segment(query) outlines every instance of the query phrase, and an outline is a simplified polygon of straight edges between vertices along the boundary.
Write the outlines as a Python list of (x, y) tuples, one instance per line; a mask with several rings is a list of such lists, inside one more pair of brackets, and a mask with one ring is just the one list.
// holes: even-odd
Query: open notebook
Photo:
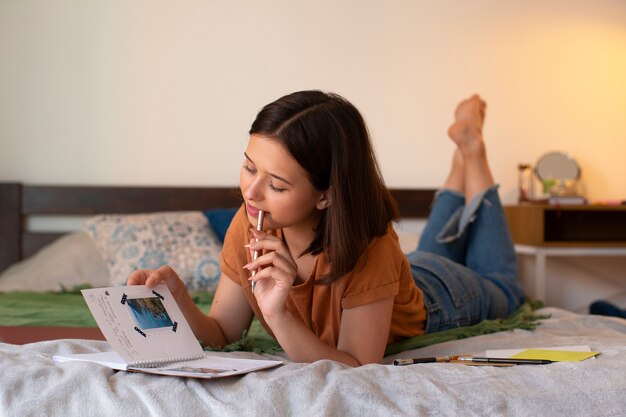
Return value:
[(78, 361), (95, 362), (113, 369), (164, 375), (182, 376), (208, 379), (236, 375), (280, 365), (283, 361), (245, 359), (206, 355), (165, 284), (152, 289), (142, 286), (125, 286), (90, 289), (81, 291), (97, 323), (114, 351), (88, 354), (70, 354), (53, 356), (56, 362)]

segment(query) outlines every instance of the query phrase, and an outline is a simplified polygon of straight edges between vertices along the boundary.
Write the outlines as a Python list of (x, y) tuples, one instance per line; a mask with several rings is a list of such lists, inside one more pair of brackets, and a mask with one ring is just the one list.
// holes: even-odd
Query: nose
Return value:
[(263, 196), (262, 191), (262, 183), (261, 178), (258, 177), (244, 185), (244, 189), (242, 191), (245, 199), (249, 201), (258, 201), (262, 200)]

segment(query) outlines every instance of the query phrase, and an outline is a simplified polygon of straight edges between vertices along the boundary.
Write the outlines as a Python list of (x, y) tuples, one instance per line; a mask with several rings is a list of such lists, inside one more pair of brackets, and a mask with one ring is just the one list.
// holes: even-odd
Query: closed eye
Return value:
[(248, 172), (251, 174), (256, 174), (256, 169), (250, 167), (246, 164), (244, 164), (243, 168)]
[(276, 192), (280, 193), (286, 191), (286, 189), (282, 188), (275, 187), (271, 181), (270, 181), (269, 185), (270, 189), (271, 189)]
[[(285, 188), (281, 188), (274, 186), (274, 185), (270, 179), (268, 186), (269, 184), (269, 187), (272, 191), (280, 193), (286, 191), (286, 189)], [(256, 169), (251, 167), (244, 163), (243, 167), (246, 171), (252, 175), (256, 175), (257, 171)]]

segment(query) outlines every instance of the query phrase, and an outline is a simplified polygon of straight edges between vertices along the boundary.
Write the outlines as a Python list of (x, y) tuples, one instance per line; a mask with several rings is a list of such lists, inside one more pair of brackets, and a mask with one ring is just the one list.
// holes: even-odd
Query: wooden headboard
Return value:
[[(74, 186), (26, 185), (19, 183), (0, 183), (0, 272), (11, 264), (27, 257), (63, 234), (35, 232), (25, 229), (29, 216), (62, 215), (86, 215), (124, 213), (144, 213), (162, 211), (202, 210), (240, 206), (242, 200), (237, 187), (173, 187), (87, 186)], [(435, 189), (392, 189), (391, 191), (398, 204), (402, 217), (407, 218), (424, 218), (428, 216)]]

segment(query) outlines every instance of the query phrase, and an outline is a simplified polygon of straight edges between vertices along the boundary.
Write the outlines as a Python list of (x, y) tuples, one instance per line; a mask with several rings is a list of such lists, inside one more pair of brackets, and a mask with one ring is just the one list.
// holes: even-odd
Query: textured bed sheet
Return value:
[[(350, 368), (331, 361), (319, 361), (312, 364), (287, 363), (281, 367), (237, 377), (207, 381), (118, 372), (90, 363), (53, 363), (52, 355), (62, 353), (84, 353), (108, 350), (107, 342), (75, 340), (41, 342), (20, 346), (0, 343), (0, 416), (135, 416), (140, 415), (163, 416), (331, 415), (352, 416), (376, 415), (499, 416), (622, 416), (626, 414), (626, 320), (601, 316), (581, 315), (554, 308), (543, 308), (539, 313), (552, 315), (533, 331), (518, 329), (432, 345), (385, 358), (385, 364)], [(494, 367), (473, 367), (456, 364), (427, 364), (396, 367), (390, 364), (394, 358), (474, 353), (481, 354), (488, 349), (582, 345), (602, 353), (596, 358), (577, 363), (564, 362), (538, 366)], [(241, 357), (276, 357), (245, 352), (219, 353)]]

